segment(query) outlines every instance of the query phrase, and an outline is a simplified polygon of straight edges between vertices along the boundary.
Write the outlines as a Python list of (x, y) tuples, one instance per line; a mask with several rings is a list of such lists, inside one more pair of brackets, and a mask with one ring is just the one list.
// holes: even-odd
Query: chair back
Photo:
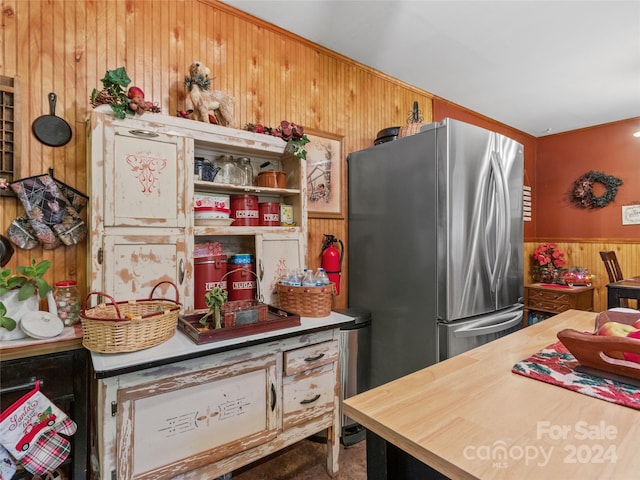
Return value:
[[(604, 263), (609, 279), (609, 283), (612, 283), (624, 279), (617, 258), (615, 251), (601, 251), (600, 255)], [(620, 307), (628, 308), (628, 300), (621, 297), (620, 302)]]
[(609, 282), (611, 283), (624, 279), (617, 258), (615, 251), (601, 251), (600, 255), (605, 265), (606, 270), (609, 278)]

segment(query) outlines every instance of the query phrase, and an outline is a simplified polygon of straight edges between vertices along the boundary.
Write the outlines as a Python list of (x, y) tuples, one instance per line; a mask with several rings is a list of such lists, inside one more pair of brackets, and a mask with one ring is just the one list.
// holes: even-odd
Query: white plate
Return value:
[(195, 226), (229, 226), (235, 220), (231, 218), (212, 218), (210, 219), (195, 219)]
[(25, 314), (22, 318), (20, 324), (23, 331), (31, 337), (38, 339), (46, 339), (58, 336), (62, 333), (64, 326), (63, 322), (55, 315), (49, 312), (41, 311), (35, 311)]

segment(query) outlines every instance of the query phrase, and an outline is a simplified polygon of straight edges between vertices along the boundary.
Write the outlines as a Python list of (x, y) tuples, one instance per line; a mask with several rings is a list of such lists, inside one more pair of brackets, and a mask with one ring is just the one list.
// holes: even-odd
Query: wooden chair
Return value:
[[(609, 279), (609, 283), (613, 283), (623, 279), (623, 276), (617, 258), (615, 251), (601, 251), (600, 254), (602, 260), (603, 260)], [(628, 299), (620, 299), (620, 307), (628, 308)]]

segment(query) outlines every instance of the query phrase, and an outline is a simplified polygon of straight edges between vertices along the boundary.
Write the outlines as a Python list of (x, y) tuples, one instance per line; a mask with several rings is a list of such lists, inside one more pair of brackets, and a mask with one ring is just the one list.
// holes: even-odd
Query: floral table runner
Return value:
[(574, 391), (588, 396), (640, 410), (640, 388), (629, 384), (576, 371), (579, 363), (560, 341), (544, 348), (532, 356), (517, 363), (513, 366), (512, 371), (517, 374)]

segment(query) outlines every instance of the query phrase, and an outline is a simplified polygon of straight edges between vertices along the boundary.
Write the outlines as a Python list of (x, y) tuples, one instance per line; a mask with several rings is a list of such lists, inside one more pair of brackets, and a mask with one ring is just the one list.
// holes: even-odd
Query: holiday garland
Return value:
[[(589, 171), (581, 176), (579, 179), (574, 182), (573, 189), (571, 193), (571, 200), (578, 206), (584, 208), (601, 208), (606, 206), (614, 200), (619, 186), (623, 183), (621, 179), (607, 175), (601, 172), (593, 171)], [(600, 196), (596, 196), (593, 192), (593, 187), (595, 183), (601, 183), (606, 189), (605, 193)]]

